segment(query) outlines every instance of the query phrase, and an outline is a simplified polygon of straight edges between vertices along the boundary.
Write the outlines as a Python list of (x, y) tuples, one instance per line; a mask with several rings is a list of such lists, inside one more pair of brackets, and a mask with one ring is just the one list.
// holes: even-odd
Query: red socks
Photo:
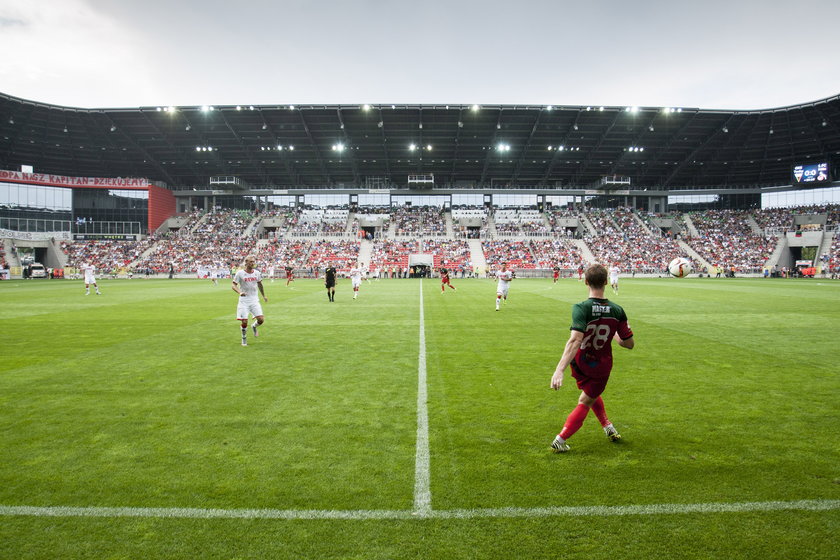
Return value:
[(596, 400), (591, 407), (592, 412), (595, 414), (599, 421), (602, 426), (606, 426), (610, 423), (606, 413), (604, 404), (603, 400), (600, 395)]
[(567, 418), (563, 428), (559, 435), (564, 440), (566, 440), (572, 436), (582, 425), (590, 409), (589, 407), (583, 404), (578, 404), (572, 412)]

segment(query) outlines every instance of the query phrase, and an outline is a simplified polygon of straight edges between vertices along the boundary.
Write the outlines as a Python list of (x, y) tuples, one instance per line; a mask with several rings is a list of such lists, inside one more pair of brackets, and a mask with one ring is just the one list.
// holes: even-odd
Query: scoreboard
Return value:
[(829, 177), (829, 165), (827, 161), (821, 163), (807, 164), (794, 166), (792, 172), (792, 179), (794, 184), (827, 184), (830, 182)]

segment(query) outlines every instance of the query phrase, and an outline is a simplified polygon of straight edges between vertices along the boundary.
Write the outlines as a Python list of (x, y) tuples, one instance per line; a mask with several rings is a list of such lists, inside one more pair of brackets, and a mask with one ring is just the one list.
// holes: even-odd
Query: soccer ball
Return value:
[(668, 264), (668, 270), (671, 275), (678, 278), (682, 278), (688, 276), (692, 271), (692, 264), (690, 260), (684, 257), (676, 257)]

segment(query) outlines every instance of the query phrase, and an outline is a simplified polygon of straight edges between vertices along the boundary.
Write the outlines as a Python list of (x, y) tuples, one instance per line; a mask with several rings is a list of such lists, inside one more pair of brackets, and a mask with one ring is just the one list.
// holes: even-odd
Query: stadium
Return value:
[[(653, 558), (834, 558), (840, 521), (840, 456), (836, 335), (840, 302), (840, 95), (775, 108), (731, 110), (673, 106), (353, 103), (167, 105), (115, 108), (64, 106), (0, 92), (0, 290), (3, 360), (0, 366), (0, 519), (0, 558)], [(570, 375), (556, 393), (548, 385), (568, 338), (572, 306), (586, 298), (590, 265), (614, 269), (615, 283), (602, 296), (626, 308), (631, 353), (616, 332), (615, 366), (603, 399), (622, 438), (604, 438), (596, 411), (582, 424), (565, 454), (549, 447), (580, 395)], [(254, 257), (263, 305), (239, 326), (236, 305), (248, 256)], [(689, 260), (688, 277), (674, 278), (667, 265), (677, 257)]]

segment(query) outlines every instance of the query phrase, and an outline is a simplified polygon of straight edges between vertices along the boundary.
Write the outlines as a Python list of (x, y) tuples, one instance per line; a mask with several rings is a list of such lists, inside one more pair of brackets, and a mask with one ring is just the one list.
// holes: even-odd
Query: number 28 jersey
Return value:
[(611, 342), (616, 332), (622, 340), (630, 339), (633, 335), (623, 308), (607, 299), (590, 298), (573, 306), (571, 330), (577, 330), (584, 334), (583, 342), (575, 357), (575, 361), (580, 368), (586, 371), (587, 375), (597, 377), (609, 375), (612, 365), (612, 351)]

